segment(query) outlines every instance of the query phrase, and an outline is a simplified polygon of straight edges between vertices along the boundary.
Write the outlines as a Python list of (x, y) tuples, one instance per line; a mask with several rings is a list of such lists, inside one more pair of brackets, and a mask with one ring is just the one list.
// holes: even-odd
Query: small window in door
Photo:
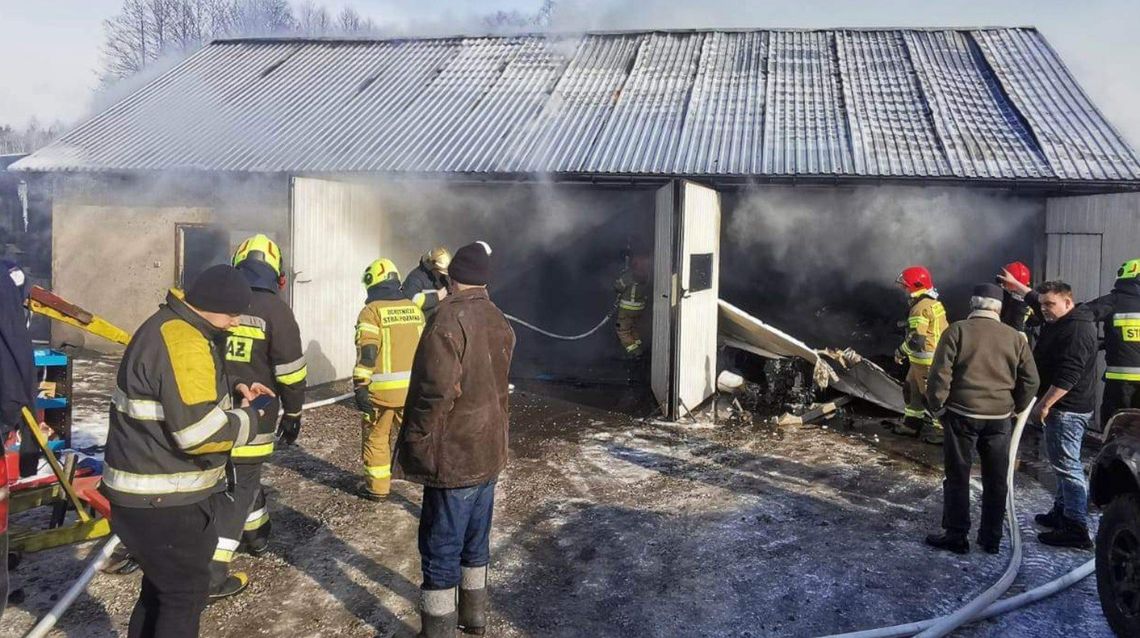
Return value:
[(230, 233), (224, 229), (216, 226), (189, 224), (177, 225), (177, 285), (183, 289), (192, 283), (201, 272), (214, 265), (229, 263), (231, 258)]
[(690, 255), (690, 262), (689, 293), (698, 292), (711, 289), (713, 281), (713, 259), (714, 255), (710, 253)]

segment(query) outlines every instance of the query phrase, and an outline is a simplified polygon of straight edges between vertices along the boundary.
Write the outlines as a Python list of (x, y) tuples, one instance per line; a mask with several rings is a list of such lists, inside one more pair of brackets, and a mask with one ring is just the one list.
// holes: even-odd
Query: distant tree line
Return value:
[(42, 125), (33, 117), (25, 127), (17, 129), (9, 125), (0, 125), (0, 155), (22, 153), (30, 153), (62, 135), (66, 127), (60, 121), (47, 126)]
[(294, 7), (288, 0), (124, 0), (119, 13), (104, 22), (105, 38), (103, 49), (102, 79), (107, 83), (136, 74), (160, 59), (172, 55), (185, 55), (214, 38), (249, 36), (322, 36), (365, 35), (377, 32), (377, 25), (370, 19), (364, 18), (353, 8), (346, 6), (335, 14), (324, 6), (308, 0)]

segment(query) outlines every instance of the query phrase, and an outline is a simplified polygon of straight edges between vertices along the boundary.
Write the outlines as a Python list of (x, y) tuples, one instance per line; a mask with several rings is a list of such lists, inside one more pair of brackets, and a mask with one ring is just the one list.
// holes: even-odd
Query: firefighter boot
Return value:
[(892, 429), (892, 433), (910, 437), (918, 437), (923, 425), (922, 419), (908, 416), (899, 424)]
[(421, 618), (421, 630), (416, 638), (454, 638), (458, 620), (458, 613), (456, 607), (456, 591), (454, 587), (446, 590), (421, 590), (420, 614)]
[(236, 595), (247, 588), (249, 581), (248, 576), (243, 572), (236, 572), (229, 575), (220, 585), (212, 587), (209, 596), (209, 602), (212, 603), (218, 600)]
[(921, 431), (920, 438), (923, 442), (933, 445), (942, 445), (944, 441), (944, 431), (942, 425), (936, 420), (924, 421)]
[(487, 579), (487, 566), (480, 567), (463, 567), (458, 599), (458, 624), (463, 633), (474, 635), (484, 635), (486, 630), (486, 609), (488, 600)]

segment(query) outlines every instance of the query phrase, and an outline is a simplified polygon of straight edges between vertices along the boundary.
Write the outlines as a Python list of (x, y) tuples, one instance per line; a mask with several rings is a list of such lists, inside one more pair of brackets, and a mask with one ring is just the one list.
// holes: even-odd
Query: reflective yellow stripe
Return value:
[(307, 366), (293, 372), (277, 376), (276, 379), (281, 385), (290, 385), (298, 383), (305, 380), (307, 377)]
[(217, 562), (228, 563), (232, 561), (234, 552), (230, 550), (216, 549), (211, 559)]
[(232, 335), (262, 340), (266, 340), (266, 333), (259, 327), (240, 325), (236, 327), (230, 328), (229, 331)]
[(151, 400), (135, 399), (129, 399), (123, 390), (116, 388), (112, 395), (112, 402), (116, 410), (134, 419), (143, 420), (160, 421), (164, 420), (164, 411), (160, 402)]
[(925, 352), (919, 353), (912, 352), (908, 354), (909, 360), (913, 363), (918, 363), (926, 365), (929, 365), (932, 361), (934, 357), (934, 353)]
[(269, 515), (266, 508), (262, 508), (248, 515), (242, 531), (253, 531), (262, 527), (269, 522)]
[(219, 405), (212, 408), (206, 415), (196, 422), (180, 430), (171, 433), (173, 437), (181, 449), (189, 449), (203, 443), (228, 424), (228, 415)]
[(637, 311), (645, 309), (645, 303), (633, 303), (622, 301), (619, 305), (620, 308), (624, 310)]
[(407, 379), (402, 381), (376, 382), (370, 383), (369, 388), (370, 391), (379, 391), (401, 389), (409, 388), (410, 383)]
[(387, 373), (392, 371), (391, 354), (391, 328), (384, 328), (382, 332), (382, 346), (381, 346), (383, 358), (382, 372)]
[(166, 494), (195, 492), (213, 488), (224, 477), (225, 467), (223, 466), (204, 471), (146, 475), (127, 472), (104, 464), (103, 483), (116, 491), (133, 494)]
[(276, 365), (274, 367), (274, 374), (278, 376), (286, 375), (306, 368), (306, 363), (303, 356), (293, 361)]
[(389, 463), (388, 465), (374, 466), (365, 466), (365, 471), (369, 477), (378, 479), (391, 478), (391, 467)]
[(274, 450), (274, 443), (270, 442), (264, 444), (244, 446), (233, 448), (231, 452), (231, 456), (237, 458), (250, 458), (270, 455)]
[(352, 375), (354, 379), (370, 379), (372, 375), (372, 371), (370, 368), (360, 367), (355, 367), (353, 371)]
[(1105, 379), (1111, 380), (1132, 381), (1140, 381), (1140, 367), (1118, 366), (1110, 366), (1106, 368)]
[(921, 409), (914, 409), (907, 407), (904, 410), (904, 416), (908, 417), (919, 418), (924, 418), (926, 414), (925, 410)]
[(365, 332), (373, 334), (380, 334), (380, 329), (378, 326), (371, 324), (362, 322), (357, 324), (357, 332)]
[(1113, 325), (1116, 327), (1140, 327), (1140, 318), (1122, 318), (1119, 314), (1114, 317)]

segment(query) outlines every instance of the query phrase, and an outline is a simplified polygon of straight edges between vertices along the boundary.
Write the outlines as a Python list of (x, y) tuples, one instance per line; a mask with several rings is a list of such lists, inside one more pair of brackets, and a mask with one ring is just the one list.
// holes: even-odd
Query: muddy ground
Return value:
[[(852, 430), (841, 424), (787, 427), (656, 423), (520, 390), (513, 396), (512, 457), (498, 489), (492, 565), (492, 637), (646, 636), (814, 636), (915, 620), (949, 612), (997, 578), (1008, 560), (1008, 542), (999, 557), (976, 551), (963, 557), (926, 550), (920, 539), (937, 528), (941, 498), (936, 451), (893, 438), (874, 420), (860, 420)], [(415, 606), (420, 565), (414, 540), (420, 499), (416, 486), (397, 483), (391, 501), (377, 505), (357, 498), (359, 437), (358, 417), (346, 405), (313, 410), (306, 418), (300, 447), (279, 452), (266, 472), (273, 519), (272, 552), (261, 559), (239, 556), (234, 565), (253, 576), (249, 592), (211, 606), (204, 615), (203, 636), (413, 636), (419, 626)], [(960, 636), (1010, 637), (1060, 635), (1110, 637), (1090, 578), (1067, 592), (1029, 608), (958, 632)], [(12, 578), (24, 597), (0, 621), (0, 636), (21, 635), (79, 573), (92, 545), (28, 555)], [(99, 575), (52, 635), (81, 637), (122, 635), (140, 583), (138, 576)], [(1012, 591), (1033, 587), (1091, 558), (1091, 553), (1045, 548), (1035, 543), (1031, 514), (1048, 508), (1050, 497), (1034, 477), (1022, 476), (1018, 483), (1027, 562)]]

